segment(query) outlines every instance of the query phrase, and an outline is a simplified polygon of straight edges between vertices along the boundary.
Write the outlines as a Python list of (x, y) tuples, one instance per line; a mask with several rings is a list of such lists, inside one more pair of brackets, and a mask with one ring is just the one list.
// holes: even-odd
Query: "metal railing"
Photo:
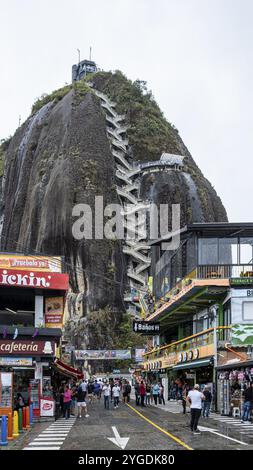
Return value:
[[(212, 345), (214, 342), (214, 328), (210, 328), (203, 331), (169, 344), (165, 345), (148, 352), (143, 357), (147, 359), (151, 357), (158, 358), (167, 354), (174, 353), (178, 353), (199, 348), (199, 347), (204, 346)], [(218, 343), (221, 341), (225, 341), (229, 342), (231, 335), (231, 326), (218, 326), (217, 329), (217, 337)]]
[(199, 265), (197, 268), (196, 279), (215, 279), (219, 278), (223, 279), (232, 278), (249, 277), (253, 277), (253, 264), (236, 265), (230, 264), (232, 265)]

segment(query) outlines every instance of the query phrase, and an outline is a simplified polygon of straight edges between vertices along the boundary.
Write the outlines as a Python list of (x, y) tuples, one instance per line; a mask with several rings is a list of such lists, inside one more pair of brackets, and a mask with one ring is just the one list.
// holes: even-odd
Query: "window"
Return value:
[(240, 264), (248, 264), (253, 263), (253, 237), (244, 237), (240, 238)]
[(200, 238), (198, 241), (199, 265), (217, 265), (218, 263), (218, 239), (216, 238)]
[(238, 264), (238, 242), (237, 238), (220, 238), (219, 241), (218, 263), (219, 264)]
[(246, 321), (253, 321), (253, 301), (251, 302), (243, 302), (242, 308), (243, 312), (243, 320)]

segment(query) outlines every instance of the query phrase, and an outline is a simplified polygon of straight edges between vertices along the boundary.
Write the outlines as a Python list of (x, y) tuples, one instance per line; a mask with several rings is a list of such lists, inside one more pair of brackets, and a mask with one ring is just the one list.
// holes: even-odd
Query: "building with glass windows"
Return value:
[(163, 250), (164, 244), (169, 238), (155, 241), (152, 246), (152, 254), (151, 273), (154, 303), (155, 307), (146, 311), (146, 321), (159, 321), (161, 333), (159, 337), (154, 338), (153, 344), (146, 353), (143, 365), (146, 374), (150, 377), (163, 378), (168, 397), (170, 397), (172, 386), (180, 395), (180, 389), (175, 383), (186, 383), (191, 387), (194, 382), (209, 386), (214, 396), (213, 404), (224, 414), (239, 413), (242, 403), (242, 392), (246, 382), (253, 380), (253, 223), (197, 223), (189, 226), (181, 236), (180, 244), (176, 251)]

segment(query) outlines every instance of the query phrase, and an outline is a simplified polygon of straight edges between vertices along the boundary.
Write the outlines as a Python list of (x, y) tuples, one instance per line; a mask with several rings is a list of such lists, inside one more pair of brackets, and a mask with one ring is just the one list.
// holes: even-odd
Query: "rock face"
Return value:
[(176, 129), (166, 121), (150, 93), (146, 91), (144, 82), (131, 83), (120, 72), (110, 73), (101, 72), (89, 77), (92, 87), (83, 80), (43, 98), (34, 105), (32, 114), (16, 132), (12, 139), (1, 148), (0, 160), (4, 160), (1, 195), (1, 251), (40, 253), (65, 256), (65, 266), (70, 275), (72, 293), (69, 300), (69, 307), (75, 311), (75, 302), (82, 303), (82, 314), (110, 306), (114, 309), (123, 310), (123, 296), (127, 281), (127, 259), (123, 252), (121, 240), (75, 240), (72, 235), (72, 226), (76, 218), (72, 216), (72, 208), (77, 204), (89, 204), (93, 212), (92, 226), (94, 230), (94, 196), (103, 196), (104, 204), (119, 203), (116, 175), (117, 167), (108, 138), (106, 116), (95, 90), (105, 93), (114, 103), (117, 113), (125, 115), (125, 122), (128, 127), (127, 136), (129, 140), (128, 151), (134, 164), (159, 160), (163, 152), (186, 156), (182, 172), (167, 171), (154, 173), (140, 174), (138, 198), (159, 203), (181, 203), (181, 224), (204, 221), (227, 221), (226, 212), (214, 189), (201, 173), (181, 139)]

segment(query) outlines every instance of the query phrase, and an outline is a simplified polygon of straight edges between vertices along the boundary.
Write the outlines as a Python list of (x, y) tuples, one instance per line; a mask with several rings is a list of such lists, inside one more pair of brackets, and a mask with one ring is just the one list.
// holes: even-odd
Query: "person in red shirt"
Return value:
[(63, 401), (64, 409), (64, 413), (65, 419), (69, 419), (70, 415), (70, 410), (72, 397), (71, 396), (71, 391), (68, 386), (65, 386)]
[(146, 389), (145, 385), (143, 381), (141, 381), (140, 387), (139, 391), (140, 389), (141, 402), (141, 406), (144, 407), (145, 407), (144, 401), (146, 393)]

